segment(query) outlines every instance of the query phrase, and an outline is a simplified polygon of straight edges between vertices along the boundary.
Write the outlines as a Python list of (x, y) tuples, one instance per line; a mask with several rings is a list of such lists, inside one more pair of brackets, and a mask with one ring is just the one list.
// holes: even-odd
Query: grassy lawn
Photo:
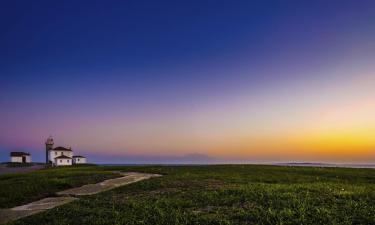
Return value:
[(53, 168), (41, 170), (29, 173), (17, 174), (0, 175), (0, 208), (8, 208), (41, 199), (42, 198), (55, 195), (53, 193), (73, 187), (83, 186), (82, 185), (90, 183), (96, 183), (100, 181), (119, 176), (109, 172), (103, 171), (99, 171), (93, 167), (72, 167), (68, 168)]
[[(240, 165), (227, 166), (172, 166), (128, 167), (98, 167), (86, 169), (82, 168), (73, 171), (78, 174), (81, 170), (83, 174), (95, 171), (118, 170), (147, 172), (164, 174), (164, 176), (136, 183), (96, 195), (84, 197), (77, 201), (36, 215), (13, 222), (12, 224), (120, 224), (250, 224), (375, 224), (375, 169), (317, 168)], [(60, 171), (54, 170), (54, 176), (60, 176), (60, 172), (69, 173), (65, 169)], [(28, 176), (43, 176), (41, 171)], [(68, 178), (74, 183), (75, 178)], [(53, 176), (48, 179), (53, 180)]]

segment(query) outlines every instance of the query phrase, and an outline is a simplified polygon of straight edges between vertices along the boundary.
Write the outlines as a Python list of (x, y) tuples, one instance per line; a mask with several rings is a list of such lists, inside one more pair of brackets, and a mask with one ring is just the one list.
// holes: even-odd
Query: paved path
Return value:
[(111, 179), (95, 184), (90, 184), (86, 185), (76, 188), (74, 188), (63, 191), (57, 193), (58, 196), (72, 196), (72, 197), (76, 196), (89, 195), (96, 194), (100, 192), (112, 189), (123, 185), (132, 183), (136, 182), (153, 177), (160, 176), (160, 175), (153, 174), (139, 173), (120, 173), (125, 176), (119, 178)]
[(137, 173), (133, 172), (131, 173), (121, 173), (123, 177), (106, 180), (102, 182), (95, 184), (90, 184), (75, 188), (70, 189), (56, 193), (58, 197), (47, 198), (34, 202), (25, 205), (19, 206), (9, 209), (0, 209), (0, 224), (5, 223), (24, 217), (48, 210), (56, 207), (73, 201), (79, 199), (76, 197), (87, 195), (91, 195), (95, 194), (115, 188), (121, 186), (137, 182), (142, 180), (161, 176), (157, 174)]
[(50, 209), (73, 201), (77, 199), (78, 198), (68, 197), (53, 197), (51, 198), (47, 198), (34, 202), (25, 205), (19, 206), (9, 209), (0, 209), (0, 224), (9, 222), (13, 220), (17, 220), (17, 219), (45, 211), (45, 210)]

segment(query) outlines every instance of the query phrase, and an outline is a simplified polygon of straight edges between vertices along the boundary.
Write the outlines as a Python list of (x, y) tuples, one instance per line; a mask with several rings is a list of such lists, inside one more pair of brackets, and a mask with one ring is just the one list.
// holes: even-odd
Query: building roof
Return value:
[(51, 150), (65, 151), (72, 151), (72, 149), (71, 148), (67, 148), (59, 146), (60, 147), (57, 147)]
[(10, 155), (12, 157), (17, 157), (18, 156), (19, 157), (24, 156), (28, 156), (31, 154), (24, 152), (11, 152)]
[(85, 158), (87, 157), (81, 156), (77, 155), (79, 156), (73, 156), (73, 158)]
[(60, 155), (62, 156), (55, 157), (55, 159), (72, 159), (69, 157), (64, 155)]

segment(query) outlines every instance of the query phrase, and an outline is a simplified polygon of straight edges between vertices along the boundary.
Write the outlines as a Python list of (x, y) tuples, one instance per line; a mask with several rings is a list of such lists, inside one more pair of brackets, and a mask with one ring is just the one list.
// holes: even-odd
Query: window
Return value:
[(79, 157), (77, 160), (78, 161), (80, 161)]
[(66, 161), (69, 163), (69, 160)]
[(61, 155), (63, 155), (63, 152), (61, 152)]
[(60, 160), (60, 163), (62, 163), (62, 160)]
[(55, 156), (56, 155), (59, 153), (55, 152)]

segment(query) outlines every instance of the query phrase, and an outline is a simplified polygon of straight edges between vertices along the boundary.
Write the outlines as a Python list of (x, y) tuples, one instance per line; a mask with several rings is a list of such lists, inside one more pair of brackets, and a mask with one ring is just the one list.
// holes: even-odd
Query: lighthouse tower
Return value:
[(50, 149), (51, 151), (53, 148), (54, 142), (52, 136), (49, 136), (45, 143), (46, 147), (46, 164), (50, 163), (49, 162), (48, 157), (49, 159), (48, 155)]

